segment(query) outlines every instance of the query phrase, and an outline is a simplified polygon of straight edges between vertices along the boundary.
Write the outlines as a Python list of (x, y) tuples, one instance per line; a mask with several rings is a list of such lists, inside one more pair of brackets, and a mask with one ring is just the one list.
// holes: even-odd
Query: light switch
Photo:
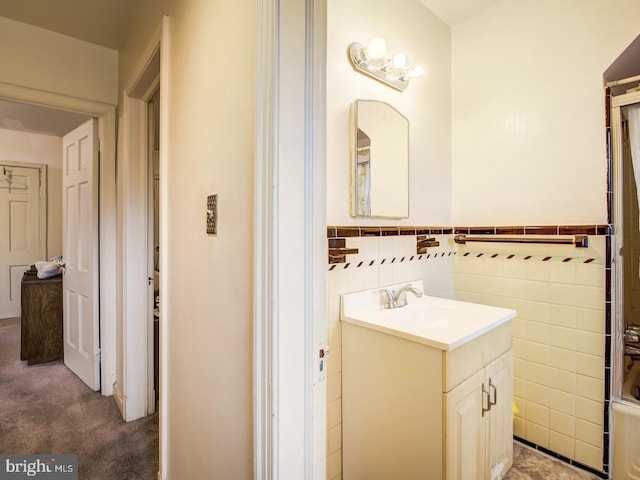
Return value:
[(207, 234), (217, 234), (217, 211), (218, 195), (214, 194), (207, 197), (207, 215), (206, 213), (207, 221)]

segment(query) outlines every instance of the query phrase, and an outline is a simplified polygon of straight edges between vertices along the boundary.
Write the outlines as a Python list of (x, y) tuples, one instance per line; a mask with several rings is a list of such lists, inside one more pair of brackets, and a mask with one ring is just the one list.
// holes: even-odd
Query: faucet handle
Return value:
[(394, 308), (395, 304), (394, 296), (392, 292), (388, 289), (380, 289), (379, 292), (381, 292), (384, 296), (384, 307), (385, 309), (389, 309)]

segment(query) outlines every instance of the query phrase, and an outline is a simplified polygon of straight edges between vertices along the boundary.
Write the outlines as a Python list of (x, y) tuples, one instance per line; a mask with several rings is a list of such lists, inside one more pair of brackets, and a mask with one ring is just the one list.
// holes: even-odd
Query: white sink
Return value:
[[(341, 309), (341, 320), (350, 323), (394, 335), (443, 350), (450, 351), (510, 320), (516, 316), (516, 312), (513, 310), (429, 296), (415, 297), (413, 293), (407, 292), (408, 305), (391, 309), (384, 309), (382, 289), (396, 290), (407, 283), (354, 293), (342, 296)], [(422, 280), (408, 283), (423, 292)]]

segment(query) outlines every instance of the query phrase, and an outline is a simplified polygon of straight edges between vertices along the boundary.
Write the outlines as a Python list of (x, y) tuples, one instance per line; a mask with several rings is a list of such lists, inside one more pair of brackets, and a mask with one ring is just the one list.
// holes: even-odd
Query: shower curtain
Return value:
[(632, 105), (627, 108), (630, 146), (634, 176), (638, 198), (638, 204), (640, 207), (640, 105), (636, 104), (637, 105)]

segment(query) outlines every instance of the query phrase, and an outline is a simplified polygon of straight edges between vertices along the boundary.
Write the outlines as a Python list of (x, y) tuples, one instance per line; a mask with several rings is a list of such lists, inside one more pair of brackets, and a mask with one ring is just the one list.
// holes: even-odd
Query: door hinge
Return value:
[(326, 366), (327, 358), (330, 352), (329, 345), (323, 345), (319, 350), (319, 380), (323, 382), (326, 378)]

